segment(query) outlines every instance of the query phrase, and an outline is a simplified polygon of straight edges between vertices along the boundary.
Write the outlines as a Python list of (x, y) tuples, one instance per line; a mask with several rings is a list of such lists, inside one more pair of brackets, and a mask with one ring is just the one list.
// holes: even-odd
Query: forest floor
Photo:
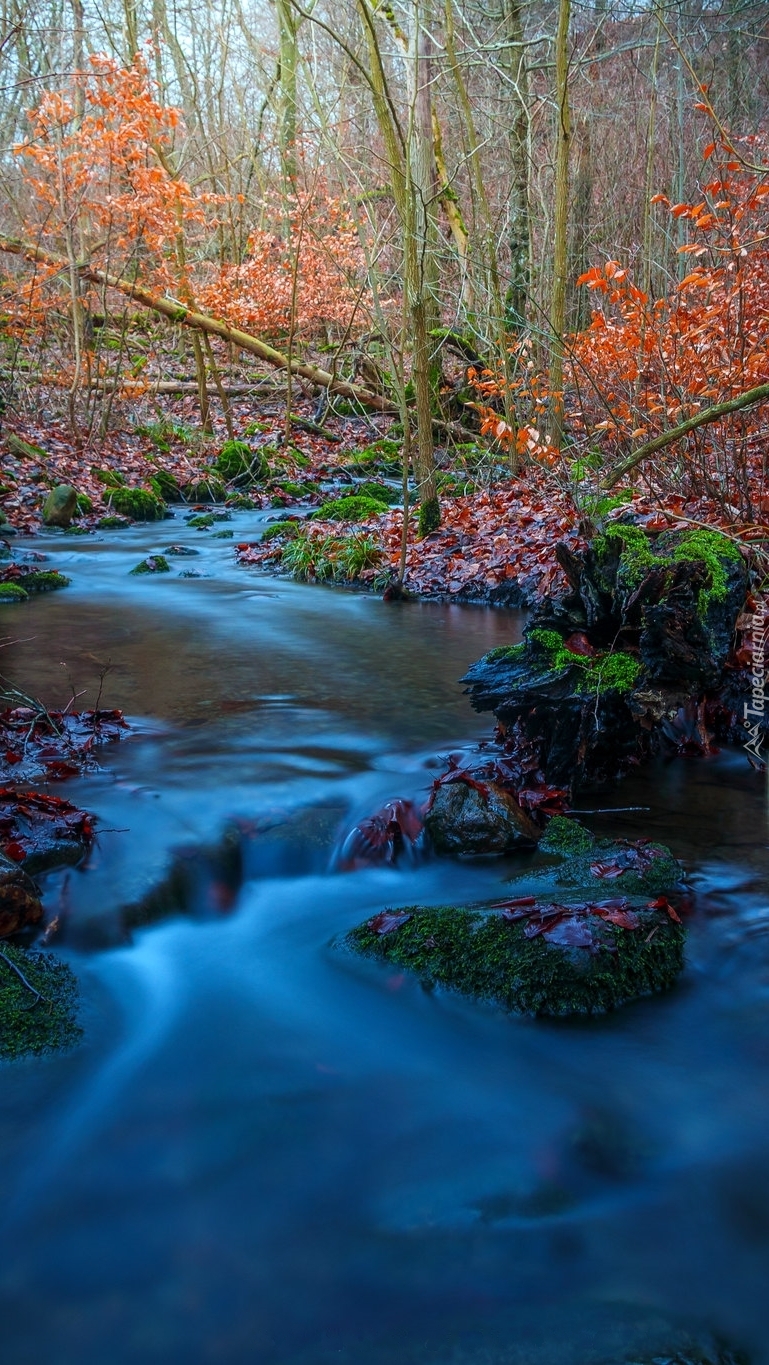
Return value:
[[(480, 441), (437, 449), (442, 520), (439, 529), (420, 540), (414, 508), (408, 520), (405, 584), (419, 596), (512, 605), (533, 602), (557, 585), (560, 572), (552, 550), (560, 539), (576, 549), (595, 517), (596, 491), (538, 464), (514, 474), (503, 452), (496, 454)], [(392, 418), (329, 413), (324, 422), (327, 438), (306, 429), (313, 417), (313, 401), (301, 398), (294, 404), (294, 421), (287, 446), (284, 396), (276, 386), (275, 397), (232, 399), (231, 414), (236, 437), (267, 456), (270, 473), (244, 488), (241, 480), (224, 487), (225, 504), (273, 510), (274, 520), (313, 517), (303, 532), (316, 545), (337, 546), (344, 537), (364, 536), (370, 552), (355, 575), (327, 574), (380, 588), (398, 575), (403, 534), (403, 507), (383, 503), (354, 520), (317, 519), (320, 507), (344, 496), (369, 493), (373, 482), (392, 504), (400, 502), (400, 443), (391, 437)], [(210, 502), (194, 487), (209, 474), (227, 436), (219, 416), (215, 434), (203, 436), (196, 396), (123, 399), (107, 435), (76, 443), (66, 418), (52, 415), (62, 405), (59, 394), (47, 406), (43, 394), (38, 417), (8, 415), (1, 438), (0, 513), (19, 532), (32, 535), (42, 529), (42, 505), (51, 486), (68, 483), (91, 502), (66, 534), (93, 532), (111, 512), (110, 491), (96, 474), (107, 470), (122, 476), (130, 487), (151, 489), (150, 479), (162, 472), (172, 476), (196, 509)], [(720, 507), (709, 498), (653, 494), (642, 489), (609, 515), (631, 514), (636, 522), (652, 530), (691, 524), (736, 531)], [(235, 545), (240, 562), (279, 571), (288, 540), (279, 534), (267, 540)], [(39, 454), (20, 452), (14, 436), (39, 449)], [(311, 558), (303, 577), (316, 574)]]

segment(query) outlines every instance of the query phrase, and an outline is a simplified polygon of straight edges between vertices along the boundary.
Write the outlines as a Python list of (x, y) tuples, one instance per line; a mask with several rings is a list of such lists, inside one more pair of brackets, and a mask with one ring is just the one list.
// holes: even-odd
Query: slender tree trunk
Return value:
[(413, 334), (412, 372), (417, 422), (416, 470), (420, 494), (419, 528), (422, 536), (437, 528), (440, 522), (440, 507), (437, 493), (433, 430), (433, 417), (437, 408), (438, 370), (431, 333), (437, 323), (436, 286), (436, 246), (435, 199), (436, 183), (433, 153), (432, 105), (430, 88), (431, 72), (431, 41), (423, 23), (423, 12), (417, 3), (414, 10), (409, 48), (409, 99), (410, 111), (407, 156), (408, 205), (409, 213), (405, 244), (406, 262), (405, 283), (407, 307)]
[(531, 282), (531, 229), (529, 207), (529, 84), (526, 64), (521, 0), (504, 0), (503, 14), (506, 43), (507, 68), (511, 83), (512, 99), (510, 130), (512, 177), (509, 206), (509, 222), (510, 280), (506, 297), (506, 314), (508, 326), (515, 331), (525, 327)]
[(283, 171), (288, 187), (295, 186), (297, 178), (297, 105), (298, 46), (296, 17), (290, 0), (277, 0), (277, 8), (279, 31), (279, 50), (280, 74), (278, 124), (280, 153)]
[(560, 450), (563, 434), (564, 413), (563, 394), (563, 366), (568, 266), (568, 215), (569, 207), (571, 123), (568, 82), (568, 46), (570, 15), (570, 0), (560, 0), (555, 50), (556, 97), (557, 116), (555, 190), (553, 278), (550, 309), (551, 353), (550, 375), (551, 407), (550, 440), (555, 449)]

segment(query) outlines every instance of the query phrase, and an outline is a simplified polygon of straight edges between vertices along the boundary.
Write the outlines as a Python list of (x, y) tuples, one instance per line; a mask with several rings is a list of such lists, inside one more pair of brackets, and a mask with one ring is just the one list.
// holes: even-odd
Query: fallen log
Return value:
[(769, 383), (763, 383), (731, 399), (705, 409), (676, 426), (645, 443), (634, 452), (616, 465), (602, 485), (604, 489), (609, 490), (627, 473), (634, 469), (651, 455), (677, 441), (700, 427), (714, 422), (723, 417), (769, 399)]
[[(313, 384), (367, 408), (395, 415), (399, 409), (391, 401), (356, 384), (345, 381), (315, 365), (294, 361), (265, 342), (220, 319), (213, 318), (174, 299), (159, 295), (130, 280), (101, 270), (91, 265), (80, 264), (77, 275), (83, 280), (121, 293), (174, 323), (211, 336), (216, 336), (241, 350), (258, 357), (273, 367), (301, 377)], [(0, 235), (0, 251), (19, 256), (26, 260), (63, 270), (69, 270), (69, 264), (65, 257), (51, 253), (32, 243)]]

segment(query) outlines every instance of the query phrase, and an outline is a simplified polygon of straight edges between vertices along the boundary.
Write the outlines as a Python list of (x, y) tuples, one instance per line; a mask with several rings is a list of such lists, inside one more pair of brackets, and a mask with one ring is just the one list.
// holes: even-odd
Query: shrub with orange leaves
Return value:
[[(769, 315), (765, 306), (769, 290), (769, 164), (763, 165), (766, 150), (764, 138), (745, 139), (740, 156), (724, 139), (704, 149), (716, 169), (694, 204), (672, 204), (661, 194), (654, 199), (690, 225), (691, 240), (678, 249), (692, 260), (692, 267), (668, 298), (651, 302), (615, 260), (587, 271), (577, 282), (595, 292), (597, 303), (589, 327), (572, 341), (570, 377), (582, 400), (571, 425), (589, 441), (598, 438), (607, 456), (623, 453), (717, 403), (734, 398), (769, 379)], [(669, 481), (673, 467), (677, 484), (685, 491), (706, 494), (745, 520), (752, 520), (766, 494), (769, 450), (760, 407), (736, 413), (697, 429), (656, 464)]]
[[(355, 282), (362, 274), (362, 257), (354, 224), (320, 182), (286, 200), (277, 194), (260, 204), (260, 225), (250, 236), (245, 260), (237, 264), (211, 259), (210, 244), (228, 197), (195, 189), (173, 167), (175, 144), (184, 136), (180, 110), (164, 106), (141, 54), (128, 69), (105, 56), (93, 57), (87, 71), (74, 73), (64, 91), (46, 93), (30, 116), (30, 135), (15, 151), (23, 164), (29, 202), (24, 229), (42, 245), (72, 260), (75, 273), (79, 262), (138, 280), (152, 291), (197, 304), (245, 329), (273, 336), (285, 335), (293, 322), (294, 331), (316, 331), (328, 323), (347, 326), (362, 295)], [(18, 331), (43, 323), (53, 290), (60, 292), (65, 283), (56, 268), (37, 267), (7, 302)]]

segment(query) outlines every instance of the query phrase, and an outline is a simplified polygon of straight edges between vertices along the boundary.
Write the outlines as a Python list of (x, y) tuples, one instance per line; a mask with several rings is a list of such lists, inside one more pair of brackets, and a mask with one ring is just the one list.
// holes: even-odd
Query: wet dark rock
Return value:
[(42, 907), (35, 884), (24, 869), (0, 853), (0, 939), (17, 934), (23, 930), (40, 922), (43, 914)]
[(69, 526), (77, 510), (77, 490), (71, 486), (61, 484), (52, 489), (45, 501), (42, 514), (44, 525), (65, 528)]
[(425, 828), (436, 853), (454, 855), (504, 854), (521, 847), (529, 847), (536, 843), (541, 832), (510, 793), (494, 783), (476, 784), (459, 779), (440, 784), (434, 792), (430, 806), (425, 816)]
[(165, 548), (165, 553), (167, 556), (178, 557), (191, 557), (199, 555), (199, 551), (193, 548), (185, 546), (181, 544), (174, 544)]

